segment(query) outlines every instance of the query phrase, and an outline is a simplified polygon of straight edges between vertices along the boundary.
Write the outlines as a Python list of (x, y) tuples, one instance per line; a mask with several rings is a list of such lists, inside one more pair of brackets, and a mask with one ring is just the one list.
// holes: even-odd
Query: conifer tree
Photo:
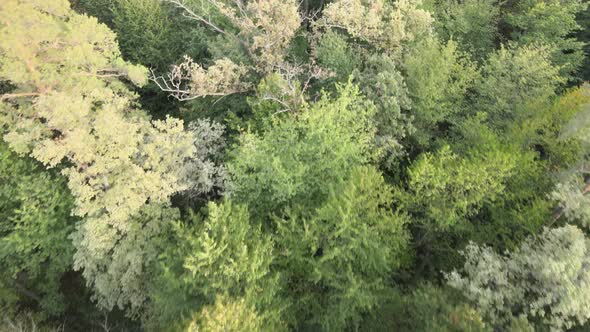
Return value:
[[(225, 201), (219, 204), (209, 203), (206, 218), (194, 213), (186, 223), (175, 222), (170, 233), (174, 245), (164, 248), (157, 265), (156, 280), (149, 289), (152, 300), (144, 320), (149, 328), (157, 330), (164, 329), (171, 324), (182, 328), (192, 324), (198, 327), (202, 322), (191, 321), (205, 319), (205, 324), (217, 324), (213, 320), (222, 319), (223, 313), (216, 310), (237, 310), (247, 316), (256, 315), (253, 325), (273, 330), (283, 328), (282, 311), (286, 304), (282, 298), (278, 297), (279, 275), (270, 269), (275, 257), (272, 239), (261, 232), (260, 226), (251, 220), (246, 206), (236, 204), (231, 201)], [(236, 317), (225, 317), (229, 320), (223, 324), (248, 323), (235, 321)]]
[(304, 207), (294, 207), (286, 218), (277, 221), (278, 233), (275, 240), (279, 252), (284, 252), (277, 261), (287, 281), (285, 292), (292, 302), (295, 315), (299, 326), (320, 327), (326, 331), (339, 331), (348, 326), (358, 326), (362, 315), (375, 308), (380, 300), (380, 294), (388, 288), (387, 279), (389, 274), (401, 267), (408, 261), (407, 246), (408, 237), (404, 227), (406, 216), (394, 214), (388, 207), (392, 202), (391, 188), (386, 185), (381, 174), (374, 167), (356, 167), (347, 178), (329, 186), (329, 195), (324, 204), (311, 212)]

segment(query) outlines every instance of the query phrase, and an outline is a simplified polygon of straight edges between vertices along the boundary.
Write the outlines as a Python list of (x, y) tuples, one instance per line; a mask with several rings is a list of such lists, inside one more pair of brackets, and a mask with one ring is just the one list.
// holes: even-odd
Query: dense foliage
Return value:
[(0, 330), (14, 331), (350, 331), (562, 331), (590, 329), (590, 90), (588, 5), (585, 0), (329, 0), (1, 0), (0, 11)]

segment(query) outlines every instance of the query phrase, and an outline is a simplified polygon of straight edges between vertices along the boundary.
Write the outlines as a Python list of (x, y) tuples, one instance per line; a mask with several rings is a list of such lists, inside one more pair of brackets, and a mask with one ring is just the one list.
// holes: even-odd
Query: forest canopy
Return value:
[(0, 331), (584, 331), (590, 329), (590, 89), (590, 8), (584, 0), (4, 0), (0, 2)]

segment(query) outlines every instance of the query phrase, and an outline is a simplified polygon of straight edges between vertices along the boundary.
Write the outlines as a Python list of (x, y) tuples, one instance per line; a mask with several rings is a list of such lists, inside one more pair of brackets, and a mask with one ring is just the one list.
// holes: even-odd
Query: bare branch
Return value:
[(262, 94), (259, 90), (259, 102), (271, 101), (281, 106), (281, 110), (274, 113), (272, 115), (288, 112), (297, 112), (305, 102), (305, 94), (312, 80), (327, 77), (330, 73), (312, 63), (310, 64), (294, 64), (285, 62), (273, 66), (273, 71), (281, 79), (276, 83), (275, 88), (265, 90)]
[(244, 8), (244, 5), (242, 0), (235, 0), (235, 2), (239, 10), (242, 17), (247, 18), (248, 18), (248, 14), (246, 12)]
[(280, 110), (276, 112), (275, 112), (271, 115), (274, 116), (281, 113), (289, 112), (292, 110), (290, 109), (284, 109)]
[[(184, 11), (183, 16), (187, 17), (187, 18), (199, 21), (213, 29), (215, 31), (221, 33), (225, 35), (232, 35), (221, 28), (210, 20), (198, 14), (193, 11), (185, 4), (183, 0), (163, 0), (183, 10)], [(218, 7), (211, 0), (210, 3)]]
[(22, 294), (38, 302), (41, 302), (42, 300), (40, 296), (32, 291), (28, 289), (21, 283), (17, 280), (15, 280), (15, 285), (18, 291)]
[(32, 92), (30, 93), (22, 93), (8, 94), (4, 94), (0, 96), (0, 101), (17, 98), (26, 97), (38, 96), (42, 95), (40, 93)]
[(273, 101), (278, 103), (282, 105), (287, 108), (287, 111), (291, 110), (291, 105), (290, 105), (284, 101), (279, 99), (279, 98), (269, 95), (266, 95), (261, 98), (261, 101)]
[(208, 96), (223, 96), (233, 94), (242, 93), (250, 91), (250, 85), (241, 81), (243, 75), (247, 74), (248, 68), (236, 64), (227, 59), (218, 60), (206, 70), (198, 64), (194, 63), (192, 59), (185, 57), (185, 61), (172, 67), (170, 72), (166, 76), (168, 77), (158, 76), (151, 70), (150, 80), (156, 84), (160, 90), (170, 93), (171, 96), (180, 101), (186, 101)]

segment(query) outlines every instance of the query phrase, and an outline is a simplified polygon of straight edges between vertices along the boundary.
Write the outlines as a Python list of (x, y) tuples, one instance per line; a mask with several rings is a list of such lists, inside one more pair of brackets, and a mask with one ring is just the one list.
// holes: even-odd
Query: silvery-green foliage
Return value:
[(551, 194), (551, 198), (559, 202), (559, 207), (566, 218), (586, 228), (590, 227), (590, 196), (587, 195), (584, 189), (585, 185), (581, 174), (587, 166), (582, 164), (578, 168), (577, 170), (570, 170), (562, 181), (556, 184), (554, 190)]
[(529, 316), (536, 316), (556, 330), (564, 330), (585, 322), (590, 318), (590, 242), (581, 230), (574, 226), (567, 226), (544, 231), (539, 242), (533, 239), (525, 242), (519, 251), (514, 254), (509, 262), (509, 270), (518, 271), (518, 283), (518, 287), (529, 293), (524, 302), (528, 307)]
[[(559, 180), (550, 196), (559, 203), (559, 206), (565, 216), (572, 221), (574, 221), (586, 228), (590, 227), (590, 196), (587, 195), (590, 189), (583, 176), (588, 173), (590, 166), (586, 157), (575, 165), (558, 176)], [(590, 150), (590, 107), (586, 103), (562, 131), (561, 139), (576, 139), (581, 145), (582, 151), (587, 154)], [(590, 90), (587, 83), (580, 88), (587, 99)]]
[(538, 237), (529, 237), (517, 251), (503, 255), (497, 254), (490, 248), (485, 246), (481, 247), (471, 243), (463, 253), (466, 259), (462, 274), (454, 271), (447, 276), (450, 285), (463, 291), (464, 295), (474, 303), (479, 310), (498, 326), (507, 326), (515, 315), (523, 315), (540, 326), (544, 325), (555, 331), (561, 331), (584, 323), (590, 319), (590, 243), (581, 230), (574, 226), (568, 225), (561, 228), (547, 229)]
[(509, 318), (509, 313), (505, 303), (515, 302), (513, 297), (522, 297), (517, 294), (518, 290), (511, 283), (510, 277), (506, 267), (507, 263), (506, 258), (494, 252), (490, 247), (484, 246), (479, 246), (471, 242), (462, 253), (465, 256), (466, 260), (463, 270), (464, 277), (456, 271), (454, 271), (447, 275), (448, 281), (451, 286), (462, 290), (467, 298), (474, 303), (476, 307), (492, 321), (505, 323)]
[(226, 144), (225, 139), (223, 136), (225, 128), (222, 124), (206, 119), (201, 119), (190, 124), (188, 128), (193, 134), (193, 140), (196, 151), (195, 155), (187, 160), (184, 168), (185, 176), (189, 184), (186, 193), (190, 196), (194, 196), (214, 192), (226, 192), (229, 177), (227, 175), (225, 167), (218, 162), (220, 156)]
[(322, 18), (316, 21), (317, 27), (328, 29), (338, 28), (343, 29), (351, 36), (360, 41), (366, 42), (388, 55), (397, 55), (402, 48), (403, 44), (411, 42), (432, 34), (432, 25), (433, 19), (428, 11), (421, 9), (422, 4), (421, 0), (403, 0), (393, 3), (382, 0), (365, 1), (357, 0), (338, 0), (330, 3), (324, 8)]
[[(590, 105), (586, 105), (570, 122), (566, 127), (563, 132), (562, 136), (565, 138), (575, 137), (578, 139), (588, 147), (590, 146)], [(580, 88), (585, 92), (586, 96), (590, 93), (590, 85), (586, 83)]]

